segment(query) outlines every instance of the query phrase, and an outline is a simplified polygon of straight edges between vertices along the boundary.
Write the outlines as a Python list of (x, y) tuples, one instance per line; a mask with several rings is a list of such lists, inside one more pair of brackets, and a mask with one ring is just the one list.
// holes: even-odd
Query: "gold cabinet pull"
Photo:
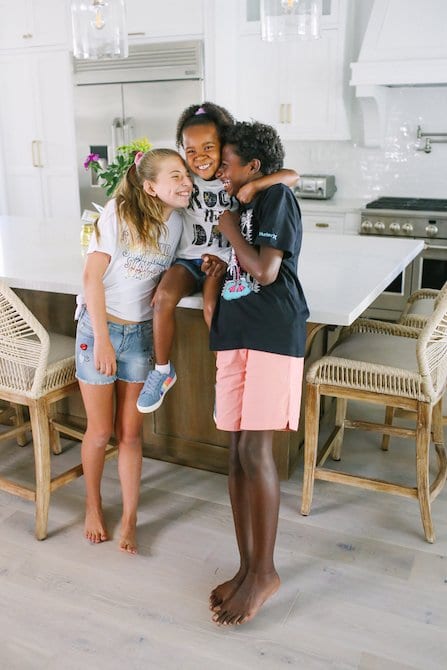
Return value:
[(319, 228), (328, 228), (330, 224), (322, 222), (318, 222), (314, 224), (316, 225), (315, 226)]
[(36, 157), (37, 141), (38, 140), (34, 140), (31, 142), (32, 156), (32, 161), (33, 167), (39, 167), (38, 164)]
[(37, 140), (33, 140), (31, 143), (32, 155), (32, 161), (33, 167), (35, 167), (39, 168), (44, 167), (41, 161), (41, 141)]

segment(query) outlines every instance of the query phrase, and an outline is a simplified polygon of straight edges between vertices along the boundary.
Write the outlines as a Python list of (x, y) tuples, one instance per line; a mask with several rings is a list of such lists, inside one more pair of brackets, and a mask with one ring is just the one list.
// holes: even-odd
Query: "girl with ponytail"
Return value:
[(137, 410), (136, 402), (151, 365), (152, 339), (153, 296), (160, 277), (173, 261), (182, 230), (182, 220), (176, 209), (187, 207), (192, 190), (192, 183), (185, 163), (178, 153), (170, 149), (155, 149), (142, 154), (138, 154), (102, 213), (88, 250), (83, 278), (83, 294), (78, 297), (78, 320), (76, 344), (76, 369), (87, 417), (87, 426), (82, 446), (82, 457), (86, 495), (85, 537), (92, 543), (100, 543), (109, 539), (101, 502), (101, 482), (107, 445), (113, 432), (118, 444), (118, 469), (122, 492), (123, 509), (119, 549), (136, 554), (136, 527), (142, 456), (141, 432), (143, 417)]

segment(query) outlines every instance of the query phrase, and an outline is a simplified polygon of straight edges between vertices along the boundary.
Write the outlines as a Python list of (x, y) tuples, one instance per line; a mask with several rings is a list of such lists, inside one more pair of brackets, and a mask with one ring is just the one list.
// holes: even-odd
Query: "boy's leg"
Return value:
[(87, 416), (87, 427), (82, 444), (81, 452), (86, 494), (86, 510), (84, 534), (91, 543), (98, 543), (109, 539), (103, 515), (100, 489), (105, 457), (105, 449), (112, 433), (113, 419), (113, 400), (114, 384), (99, 385), (83, 383), (79, 382), (82, 397)]
[(123, 510), (119, 548), (133, 554), (137, 552), (136, 535), (137, 511), (140, 487), (142, 458), (141, 430), (144, 416), (136, 410), (136, 403), (142, 384), (117, 381), (117, 403), (115, 433), (118, 441), (118, 469), (122, 492)]
[(238, 449), (240, 461), (244, 472), (248, 493), (253, 543), (247, 574), (237, 590), (220, 605), (219, 611), (214, 614), (213, 620), (219, 624), (227, 625), (244, 623), (253, 618), (266, 600), (277, 591), (281, 582), (274, 566), (273, 556), (276, 538), (279, 508), (279, 483), (277, 471), (272, 452), (273, 431), (241, 431)]
[(212, 277), (210, 276), (205, 278), (203, 286), (203, 311), (205, 322), (210, 330), (212, 319), (222, 285), (223, 277)]
[(240, 556), (240, 564), (239, 569), (233, 578), (217, 586), (210, 594), (210, 609), (217, 612), (222, 603), (233, 595), (244, 579), (247, 574), (253, 549), (252, 524), (249, 504), (247, 481), (239, 457), (239, 448), (240, 432), (231, 432), (229, 467), (228, 486), (238, 547)]
[(153, 302), (154, 309), (153, 322), (153, 336), (155, 363), (160, 365), (167, 364), (170, 358), (175, 332), (175, 310), (178, 303), (182, 298), (193, 293), (196, 287), (196, 280), (190, 271), (182, 265), (174, 265), (168, 269), (162, 278), (156, 290)]

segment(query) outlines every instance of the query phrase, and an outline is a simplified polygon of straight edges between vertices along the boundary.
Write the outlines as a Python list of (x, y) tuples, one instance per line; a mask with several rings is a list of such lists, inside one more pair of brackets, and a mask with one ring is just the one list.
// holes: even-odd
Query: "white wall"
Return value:
[[(300, 173), (335, 173), (339, 197), (349, 197), (372, 198), (380, 195), (443, 198), (447, 198), (447, 144), (433, 144), (431, 154), (415, 150), (417, 125), (428, 131), (447, 132), (447, 88), (401, 88), (391, 89), (387, 129), (383, 148), (365, 148), (358, 141), (332, 142), (325, 141), (317, 142), (285, 142), (286, 156), (286, 165), (294, 168)], [(359, 123), (359, 109), (354, 102), (353, 117), (354, 125)]]
[[(382, 148), (365, 148), (362, 144), (362, 121), (359, 103), (354, 99), (352, 103), (352, 121), (353, 137), (351, 141), (336, 142), (320, 141), (310, 142), (303, 141), (285, 142), (286, 156), (286, 165), (294, 168), (300, 173), (335, 173), (339, 197), (372, 199), (380, 195), (422, 197), (447, 198), (447, 144), (433, 144), (431, 154), (415, 151), (417, 126), (421, 125), (424, 131), (447, 132), (447, 87), (408, 87), (388, 89), (389, 103), (386, 132)], [(357, 14), (355, 18), (354, 61), (357, 57), (372, 5), (372, 0), (356, 0), (355, 7)]]

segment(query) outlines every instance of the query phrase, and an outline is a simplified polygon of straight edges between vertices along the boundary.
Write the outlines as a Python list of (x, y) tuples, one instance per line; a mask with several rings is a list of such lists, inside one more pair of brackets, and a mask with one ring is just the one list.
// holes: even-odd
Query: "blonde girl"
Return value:
[(114, 432), (118, 445), (118, 465), (123, 507), (119, 548), (132, 554), (137, 552), (136, 529), (142, 458), (141, 430), (143, 416), (136, 410), (136, 401), (151, 365), (152, 341), (152, 298), (161, 275), (172, 264), (182, 229), (182, 219), (175, 209), (187, 206), (193, 188), (185, 163), (178, 153), (169, 149), (155, 149), (136, 156), (136, 160), (117, 187), (114, 198), (107, 203), (89, 247), (83, 277), (83, 295), (78, 297), (78, 320), (76, 346), (77, 375), (87, 416), (87, 427), (82, 446), (82, 458), (86, 491), (85, 537), (92, 543), (100, 543), (109, 539), (101, 502), (101, 482), (107, 443)]

